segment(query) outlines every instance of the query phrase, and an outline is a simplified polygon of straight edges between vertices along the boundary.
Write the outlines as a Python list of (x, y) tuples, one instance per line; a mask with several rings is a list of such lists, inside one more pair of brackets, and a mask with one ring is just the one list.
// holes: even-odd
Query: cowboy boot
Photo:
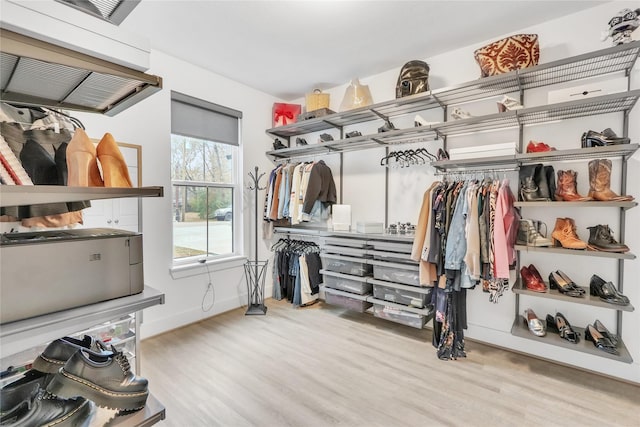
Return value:
[(582, 196), (578, 194), (576, 186), (577, 172), (570, 170), (564, 171), (560, 170), (556, 173), (558, 174), (557, 186), (555, 194), (555, 199), (558, 201), (586, 201), (591, 200), (591, 198)]
[(586, 228), (590, 231), (590, 236), (588, 240), (589, 245), (600, 251), (611, 252), (618, 252), (623, 253), (629, 251), (629, 248), (624, 243), (619, 243), (613, 238), (611, 230), (608, 225), (599, 225)]
[(571, 249), (586, 249), (587, 243), (579, 239), (576, 231), (576, 227), (572, 218), (557, 218), (554, 230), (551, 235), (556, 246), (560, 245), (564, 248)]
[(620, 196), (618, 195), (610, 189), (612, 162), (608, 159), (597, 159), (589, 162), (589, 179), (590, 185), (589, 196), (598, 201), (629, 201), (633, 200), (633, 196)]

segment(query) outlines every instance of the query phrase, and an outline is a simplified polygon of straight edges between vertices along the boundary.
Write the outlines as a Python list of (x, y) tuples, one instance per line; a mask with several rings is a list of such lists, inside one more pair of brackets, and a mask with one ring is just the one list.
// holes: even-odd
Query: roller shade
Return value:
[(173, 134), (180, 135), (217, 142), (239, 146), (239, 120), (242, 116), (242, 112), (182, 94), (172, 92), (171, 109), (171, 130)]

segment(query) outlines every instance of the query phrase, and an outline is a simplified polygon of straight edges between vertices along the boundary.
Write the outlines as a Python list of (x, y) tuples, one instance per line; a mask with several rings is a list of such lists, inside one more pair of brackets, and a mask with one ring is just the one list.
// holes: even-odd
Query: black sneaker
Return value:
[(132, 410), (144, 407), (148, 396), (148, 383), (147, 379), (135, 376), (130, 369), (130, 365), (126, 356), (112, 346), (113, 355), (107, 356), (86, 350), (80, 350), (75, 353), (60, 370), (47, 387), (47, 391), (62, 397), (83, 396), (95, 402), (98, 406), (115, 409)]
[(39, 356), (33, 361), (33, 369), (42, 372), (55, 374), (67, 361), (75, 352), (81, 349), (88, 349), (96, 353), (107, 352), (111, 354), (105, 344), (92, 338), (91, 336), (85, 335), (82, 341), (71, 337), (64, 337), (51, 342)]

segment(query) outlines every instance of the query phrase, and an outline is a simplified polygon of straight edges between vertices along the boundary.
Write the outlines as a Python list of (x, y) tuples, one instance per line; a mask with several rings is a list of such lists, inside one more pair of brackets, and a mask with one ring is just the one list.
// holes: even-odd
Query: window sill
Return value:
[(222, 259), (210, 260), (203, 262), (196, 261), (188, 263), (175, 265), (170, 268), (170, 274), (174, 280), (208, 273), (241, 267), (246, 263), (247, 259), (245, 256), (235, 256)]

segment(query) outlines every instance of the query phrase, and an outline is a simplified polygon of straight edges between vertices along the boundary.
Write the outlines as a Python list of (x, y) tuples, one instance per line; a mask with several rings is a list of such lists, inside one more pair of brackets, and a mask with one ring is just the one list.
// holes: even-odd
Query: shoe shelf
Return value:
[[(275, 137), (287, 137), (334, 128), (338, 128), (386, 117), (399, 116), (429, 109), (470, 102), (498, 96), (512, 92), (618, 72), (631, 70), (640, 52), (640, 41), (635, 41), (630, 43), (604, 49), (540, 65), (495, 76), (487, 77), (458, 85), (447, 87), (416, 95), (401, 98), (341, 113), (336, 113), (267, 130), (267, 133)], [(502, 113), (505, 117), (514, 115)]]
[(522, 252), (541, 252), (572, 255), (608, 258), (632, 260), (637, 257), (633, 254), (628, 252), (626, 253), (619, 253), (589, 250), (581, 250), (567, 249), (559, 247), (538, 247), (522, 245), (515, 245), (515, 250)]
[(579, 343), (572, 343), (562, 338), (556, 333), (548, 331), (546, 335), (542, 337), (534, 336), (528, 329), (522, 317), (518, 316), (512, 325), (511, 334), (518, 337), (540, 342), (547, 344), (561, 347), (580, 352), (621, 362), (630, 364), (634, 361), (623, 341), (619, 340), (617, 349), (620, 355), (611, 354), (601, 350), (594, 346), (593, 342), (584, 339), (584, 333), (585, 329), (573, 326), (574, 331), (579, 334), (580, 338)]
[(637, 151), (640, 146), (639, 144), (622, 144), (600, 147), (582, 148), (563, 150), (557, 150), (546, 152), (518, 154), (516, 157), (519, 163), (525, 164), (571, 160), (580, 160), (585, 159), (619, 157), (628, 159)]
[(144, 187), (138, 188), (115, 188), (93, 187), (72, 187), (62, 186), (40, 185), (28, 186), (30, 185), (10, 186), (4, 185), (0, 187), (0, 207), (42, 204), (43, 203), (53, 203), (116, 198), (145, 197), (163, 197), (163, 187), (159, 186)]
[(631, 304), (624, 306), (612, 304), (602, 301), (599, 297), (589, 295), (589, 287), (582, 287), (586, 294), (582, 297), (573, 297), (563, 294), (555, 289), (550, 289), (546, 292), (536, 292), (528, 290), (519, 277), (512, 287), (512, 291), (517, 294), (563, 301), (579, 304), (592, 306), (609, 309), (620, 311), (633, 312), (634, 308)]
[(138, 294), (62, 311), (13, 322), (0, 324), (0, 338), (2, 345), (0, 357), (4, 357), (75, 332), (135, 312), (157, 305), (164, 304), (164, 294), (146, 285), (144, 291)]
[(2, 73), (2, 101), (97, 113), (113, 116), (162, 89), (162, 78), (142, 72), (4, 29), (0, 29), (0, 35), (2, 40), (0, 62)]
[(558, 201), (532, 201), (530, 202), (518, 201), (513, 203), (515, 207), (541, 207), (550, 208), (555, 207), (564, 209), (573, 207), (577, 208), (584, 207), (611, 207), (629, 209), (637, 206), (639, 202), (631, 201), (624, 201), (620, 202), (612, 201), (608, 202), (600, 201), (578, 201), (574, 202)]
[(96, 411), (90, 425), (101, 426), (115, 426), (138, 427), (147, 427), (155, 424), (165, 419), (166, 415), (165, 407), (150, 393), (147, 399), (145, 406), (138, 411), (121, 413), (107, 408), (96, 407)]

